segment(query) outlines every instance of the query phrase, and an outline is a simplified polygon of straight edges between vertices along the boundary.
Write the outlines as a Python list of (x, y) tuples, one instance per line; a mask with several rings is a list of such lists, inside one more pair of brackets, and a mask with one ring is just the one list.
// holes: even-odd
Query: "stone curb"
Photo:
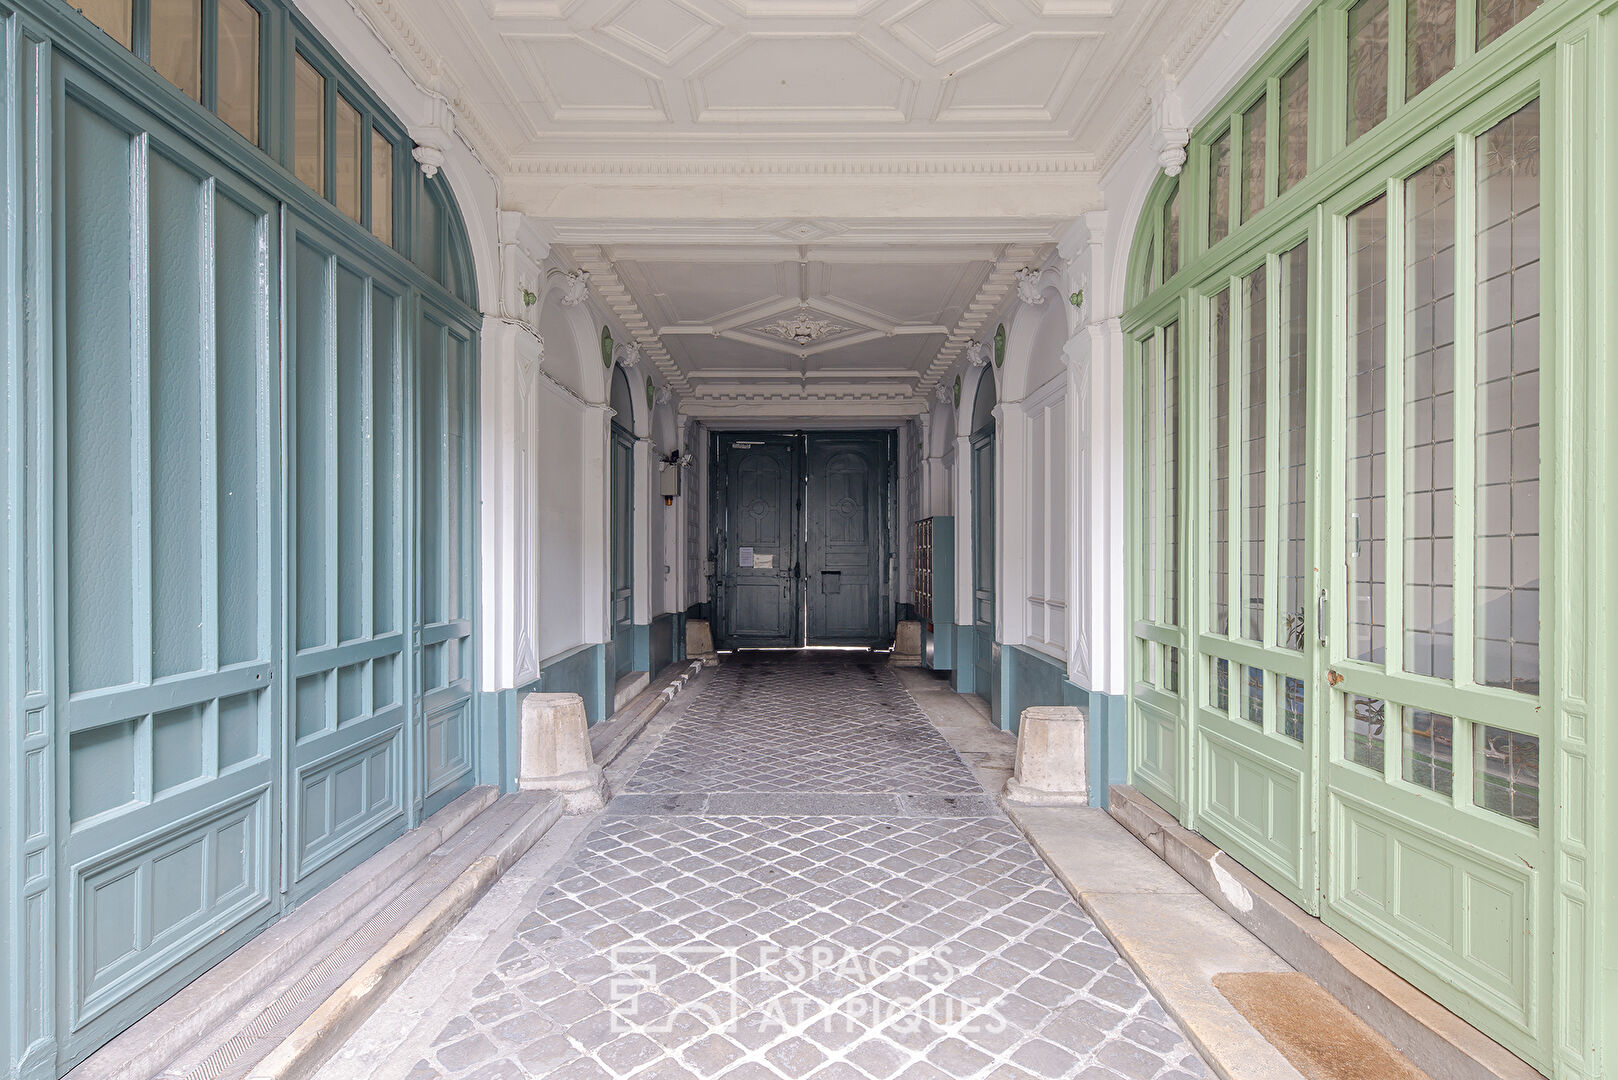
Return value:
[[(1197, 983), (1202, 980), (1164, 978), (1160, 967), (1144, 962), (1129, 934), (1123, 931), (1101, 902), (1107, 899), (1135, 900), (1128, 893), (1100, 894), (1079, 887), (1062, 868), (1062, 861), (1035, 828), (1018, 813), (1027, 808), (1013, 804), (1005, 807), (1010, 819), (1063, 886), (1174, 1019), (1218, 1080), (1303, 1080), (1302, 1075), (1230, 1004), (1220, 997), (1212, 1010), (1185, 990), (1185, 982)], [(1201, 899), (1194, 891), (1184, 895)], [(1207, 983), (1208, 994), (1216, 994)]]
[(311, 1075), (383, 1001), (516, 860), (523, 856), (562, 815), (562, 799), (543, 792), (508, 797), (533, 800), (534, 805), (505, 831), (446, 888), (380, 948), (264, 1059), (249, 1071), (247, 1080), (301, 1080)]
[(234, 1015), (264, 988), (270, 986), (307, 953), (497, 801), (499, 791), (492, 786), (475, 787), (339, 879), (359, 881), (359, 887), (345, 890), (335, 883), (227, 957), (71, 1071), (75, 1080), (116, 1080), (154, 1075), (170, 1064), (202, 1032)]
[(702, 661), (694, 660), (687, 663), (685, 670), (658, 689), (649, 688), (637, 698), (623, 721), (623, 725), (595, 754), (596, 764), (605, 767), (613, 763), (666, 705), (672, 702), (705, 667)]

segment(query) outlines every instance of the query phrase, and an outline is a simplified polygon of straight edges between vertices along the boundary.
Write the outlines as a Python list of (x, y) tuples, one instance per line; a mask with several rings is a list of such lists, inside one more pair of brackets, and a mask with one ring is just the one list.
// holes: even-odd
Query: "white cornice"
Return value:
[(572, 254), (580, 268), (589, 273), (589, 288), (599, 302), (615, 316), (626, 331), (641, 348), (642, 357), (650, 360), (672, 389), (682, 396), (689, 391), (690, 385), (686, 375), (674, 361), (617, 273), (611, 260), (599, 246), (574, 248)]
[(979, 333), (992, 319), (1016, 284), (1016, 272), (1037, 261), (1038, 248), (1030, 245), (1013, 245), (1008, 247), (985, 279), (976, 296), (917, 385), (917, 392), (924, 403), (934, 386), (957, 364), (972, 341), (993, 335)]
[(1099, 175), (1094, 155), (1079, 154), (1052, 156), (910, 156), (878, 157), (856, 156), (769, 157), (718, 154), (710, 156), (690, 157), (513, 157), (508, 162), (508, 174), (514, 177), (543, 176), (644, 177), (679, 176), (951, 176)]

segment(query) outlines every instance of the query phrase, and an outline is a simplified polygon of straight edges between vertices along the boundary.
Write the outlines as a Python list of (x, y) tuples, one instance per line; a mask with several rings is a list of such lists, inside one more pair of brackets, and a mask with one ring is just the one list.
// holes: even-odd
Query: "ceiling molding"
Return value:
[(1008, 247), (984, 281), (977, 294), (918, 383), (917, 391), (924, 401), (944, 375), (953, 369), (962, 357), (965, 347), (973, 340), (984, 340), (988, 335), (985, 331), (994, 314), (1000, 309), (1015, 286), (1017, 270), (1042, 262), (1040, 249), (1027, 245), (1013, 245)]
[(611, 261), (599, 247), (573, 249), (573, 254), (581, 269), (590, 272), (590, 289), (602, 305), (608, 309), (641, 348), (643, 357), (649, 359), (673, 390), (682, 395), (689, 391), (690, 384), (681, 368), (676, 364), (620, 279)]

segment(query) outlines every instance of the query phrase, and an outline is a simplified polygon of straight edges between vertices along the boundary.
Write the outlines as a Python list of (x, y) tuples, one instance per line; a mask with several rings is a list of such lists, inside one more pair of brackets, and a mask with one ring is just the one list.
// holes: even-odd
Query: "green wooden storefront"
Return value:
[(445, 179), (424, 180), (403, 127), (297, 14), (278, 0), (95, 1), (83, 15), (55, 0), (0, 4), (0, 160), (5, 177), (0, 249), (5, 401), (0, 499), (6, 514), (0, 588), (8, 629), (0, 659), (5, 795), (0, 1070), (21, 1077), (54, 1077), (288, 910), (474, 783), (478, 757), (474, 693), (477, 310), (467, 236)]
[(1315, 5), (1193, 133), (1183, 175), (1161, 178), (1145, 208), (1131, 254), (1129, 311), (1131, 683), (1131, 782), (1287, 896), (1550, 1077), (1610, 1077), (1618, 1067), (1617, 908), (1612, 899), (1614, 578), (1612, 305), (1617, 19), (1613, 5), (1574, 0), (1332, 0)]

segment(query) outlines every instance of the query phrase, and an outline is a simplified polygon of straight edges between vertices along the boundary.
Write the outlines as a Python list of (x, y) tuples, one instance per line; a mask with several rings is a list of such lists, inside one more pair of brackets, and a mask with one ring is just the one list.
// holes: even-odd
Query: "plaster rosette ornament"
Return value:
[(566, 275), (563, 282), (563, 295), (561, 301), (562, 306), (567, 307), (575, 306), (585, 301), (588, 297), (588, 286), (590, 275), (588, 271), (582, 270)]
[(658, 386), (655, 391), (654, 400), (655, 405), (660, 406), (666, 405), (672, 400), (672, 391), (666, 386)]
[(802, 305), (795, 313), (756, 327), (759, 331), (782, 339), (804, 349), (826, 337), (848, 332), (852, 327), (824, 317), (806, 305)]
[(980, 368), (986, 365), (989, 359), (991, 351), (989, 346), (974, 338), (966, 344), (965, 351), (965, 357), (972, 368)]
[(949, 404), (951, 400), (951, 391), (948, 385), (941, 383), (935, 387), (934, 395), (936, 400), (942, 404)]
[(620, 366), (632, 370), (639, 366), (642, 356), (642, 348), (638, 342), (630, 342), (623, 346), (619, 359)]
[(1154, 106), (1158, 163), (1167, 176), (1174, 177), (1180, 174), (1187, 160), (1187, 146), (1191, 129), (1184, 119), (1175, 78), (1166, 75), (1154, 96)]

